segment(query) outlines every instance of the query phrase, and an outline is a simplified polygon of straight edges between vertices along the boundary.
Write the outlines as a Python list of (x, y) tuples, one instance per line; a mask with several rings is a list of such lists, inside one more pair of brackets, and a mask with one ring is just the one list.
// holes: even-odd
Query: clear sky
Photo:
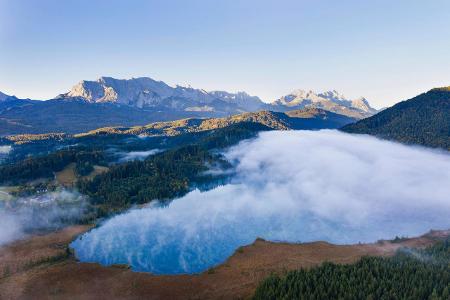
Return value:
[(257, 0), (122, 0), (0, 0), (0, 92), (35, 99), (47, 99), (69, 90), (71, 86), (83, 79), (93, 80), (101, 76), (124, 78), (147, 76), (172, 84), (190, 84), (194, 87), (210, 90), (216, 89), (232, 91), (244, 90), (269, 102), (297, 88), (320, 91), (335, 89), (350, 97), (366, 96), (375, 107), (386, 106), (411, 97), (432, 87), (450, 85), (450, 1), (446, 0)]

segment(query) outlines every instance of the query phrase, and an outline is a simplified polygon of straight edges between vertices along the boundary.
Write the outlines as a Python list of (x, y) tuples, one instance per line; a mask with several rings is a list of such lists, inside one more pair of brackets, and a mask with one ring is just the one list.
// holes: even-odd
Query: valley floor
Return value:
[(436, 240), (450, 235), (450, 231), (434, 231), (420, 237), (395, 241), (382, 241), (372, 244), (335, 245), (324, 242), (318, 242), (298, 244), (276, 243), (259, 240), (250, 245), (238, 249), (226, 262), (215, 268), (198, 275), (176, 275), (164, 276), (133, 272), (125, 266), (104, 267), (97, 264), (79, 263), (67, 249), (68, 244), (78, 235), (89, 230), (91, 226), (73, 226), (57, 232), (41, 235), (35, 235), (0, 248), (0, 299), (165, 299), (239, 299), (251, 297), (259, 282), (273, 272), (279, 273), (300, 268), (315, 266), (326, 261), (340, 263), (352, 263), (364, 256), (391, 256), (400, 247), (425, 247), (433, 244)]

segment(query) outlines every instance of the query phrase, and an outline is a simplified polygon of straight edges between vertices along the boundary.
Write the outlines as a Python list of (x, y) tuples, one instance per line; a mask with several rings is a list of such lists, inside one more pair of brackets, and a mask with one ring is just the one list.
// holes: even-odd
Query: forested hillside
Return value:
[(249, 122), (258, 123), (276, 130), (311, 130), (329, 128), (339, 128), (355, 121), (355, 119), (317, 108), (309, 108), (305, 109), (289, 111), (285, 113), (280, 112), (264, 111), (240, 114), (224, 118), (192, 119), (184, 119), (173, 121), (152, 123), (144, 126), (124, 127), (113, 127), (101, 128), (75, 136), (81, 136), (92, 135), (102, 133), (129, 134), (151, 136), (158, 136), (162, 135), (171, 136), (187, 133), (196, 132), (227, 127), (233, 124), (244, 122)]
[(444, 88), (437, 88), (406, 101), (401, 102), (373, 116), (342, 128), (342, 130), (351, 133), (356, 133), (369, 134), (396, 141), (409, 144), (416, 144), (431, 147), (437, 147), (450, 150), (450, 87)]
[[(227, 127), (171, 136), (160, 136), (149, 138), (141, 138), (128, 134), (116, 134), (112, 133), (87, 135), (78, 137), (76, 144), (71, 138), (64, 149), (59, 149), (58, 143), (64, 142), (64, 137), (59, 135), (48, 136), (39, 136), (39, 139), (25, 142), (23, 136), (16, 139), (20, 144), (15, 146), (23, 150), (16, 153), (16, 159), (9, 159), (0, 166), (0, 185), (22, 185), (21, 190), (35, 191), (36, 184), (44, 190), (55, 187), (54, 179), (56, 172), (60, 172), (70, 164), (74, 164), (80, 193), (90, 195), (89, 200), (100, 216), (125, 209), (134, 204), (143, 204), (156, 199), (164, 200), (183, 195), (195, 187), (203, 188), (223, 182), (225, 176), (215, 176), (204, 173), (211, 167), (225, 169), (229, 167), (229, 163), (222, 159), (221, 154), (211, 150), (222, 149), (235, 144), (242, 140), (256, 136), (258, 132), (272, 129), (259, 123), (249, 122), (240, 122)], [(118, 160), (118, 155), (134, 151), (144, 151), (155, 148), (161, 149), (161, 153), (150, 156), (144, 160), (135, 160), (124, 162)], [(108, 166), (109, 171), (94, 177), (82, 178), (93, 171), (95, 165)], [(41, 149), (43, 153), (36, 156), (27, 156), (27, 151)], [(45, 154), (47, 144), (49, 153)]]
[(255, 123), (241, 123), (212, 132), (195, 143), (184, 145), (150, 157), (143, 161), (134, 161), (113, 167), (109, 172), (97, 176), (92, 180), (83, 180), (78, 183), (79, 190), (83, 193), (89, 195), (92, 203), (100, 209), (100, 214), (121, 210), (133, 204), (144, 204), (156, 199), (161, 200), (171, 199), (183, 195), (193, 188), (223, 183), (227, 176), (222, 175), (213, 175), (205, 173), (211, 166), (222, 169), (230, 167), (229, 163), (223, 159), (221, 154), (212, 152), (209, 150), (219, 149), (233, 145), (241, 140), (253, 137), (260, 131), (269, 129), (268, 127)]
[(258, 288), (253, 299), (377, 299), (422, 299), (445, 300), (450, 299), (450, 238), (424, 250), (401, 249), (393, 258), (371, 257), (364, 258), (355, 264), (347, 265), (340, 265), (329, 263), (308, 270), (304, 269), (289, 272), (283, 276), (272, 276), (262, 282)]
[(124, 127), (104, 127), (78, 134), (62, 133), (30, 134), (24, 134), (0, 137), (0, 146), (13, 146), (6, 159), (10, 162), (15, 162), (30, 156), (44, 156), (63, 148), (76, 148), (81, 146), (92, 149), (103, 150), (110, 148), (123, 151), (141, 151), (153, 148), (167, 148), (200, 138), (207, 131), (218, 129), (245, 122), (257, 123), (278, 130), (300, 129), (311, 130), (327, 128), (339, 128), (356, 120), (351, 118), (326, 111), (321, 109), (310, 108), (301, 110), (290, 111), (285, 113), (266, 111), (262, 111), (254, 113), (245, 113), (224, 118), (199, 119), (195, 118), (172, 121), (151, 123), (144, 126)]

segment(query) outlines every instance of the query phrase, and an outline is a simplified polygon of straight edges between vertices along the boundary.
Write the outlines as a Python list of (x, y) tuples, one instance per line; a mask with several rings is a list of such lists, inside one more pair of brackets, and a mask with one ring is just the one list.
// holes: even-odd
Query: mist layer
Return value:
[(149, 156), (150, 156), (158, 153), (162, 151), (158, 149), (151, 149), (153, 150), (145, 151), (138, 151), (126, 152), (122, 152), (118, 153), (120, 157), (119, 162), (123, 162), (135, 160), (143, 160)]
[(332, 130), (312, 131), (265, 132), (257, 138), (243, 142), (224, 153), (235, 166), (236, 175), (231, 183), (206, 192), (194, 191), (164, 207), (156, 205), (141, 209), (135, 209), (106, 221), (103, 225), (87, 233), (72, 243), (79, 260), (106, 264), (129, 264), (134, 270), (165, 274), (192, 273), (201, 272), (226, 260), (238, 247), (251, 243), (258, 237), (274, 241), (303, 242), (321, 240), (337, 243), (369, 242), (399, 236), (414, 236), (432, 229), (450, 228), (450, 155), (432, 150), (401, 145), (366, 136), (347, 134)]
[(76, 223), (85, 214), (87, 207), (87, 203), (85, 197), (77, 193), (63, 189), (34, 196), (18, 198), (13, 197), (0, 190), (0, 196), (4, 196), (0, 202), (0, 246), (7, 244), (22, 238), (28, 234), (40, 231), (56, 230), (69, 224)]
[(12, 149), (12, 147), (10, 146), (0, 146), (0, 154), (8, 154)]

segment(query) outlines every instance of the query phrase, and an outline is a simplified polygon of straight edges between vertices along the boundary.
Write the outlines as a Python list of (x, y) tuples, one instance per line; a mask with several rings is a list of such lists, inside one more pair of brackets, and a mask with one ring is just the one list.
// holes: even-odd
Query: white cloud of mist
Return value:
[(431, 229), (445, 229), (450, 227), (450, 155), (432, 150), (406, 146), (366, 136), (347, 134), (331, 130), (312, 131), (264, 132), (258, 138), (243, 142), (226, 153), (226, 157), (236, 165), (236, 175), (231, 184), (205, 192), (194, 191), (162, 208), (151, 207), (132, 210), (109, 220), (73, 243), (77, 256), (83, 261), (96, 261), (104, 264), (129, 263), (134, 270), (168, 274), (200, 272), (223, 261), (240, 246), (251, 243), (257, 237), (291, 242), (321, 240), (339, 243), (369, 242), (377, 239), (419, 235)]
[(1, 162), (8, 157), (9, 154), (12, 150), (12, 146), (0, 146), (0, 162)]
[(0, 146), (0, 154), (10, 154), (8, 153), (12, 150), (12, 146)]
[(51, 192), (35, 196), (26, 197), (7, 200), (0, 202), (0, 218), (1, 222), (0, 231), (0, 246), (7, 244), (23, 237), (27, 234), (35, 231), (52, 230), (59, 228), (82, 217), (87, 207), (87, 203), (84, 197), (77, 193), (66, 190)]
[(16, 217), (5, 212), (1, 210), (0, 211), (0, 218), (1, 222), (0, 235), (0, 246), (1, 246), (17, 239), (18, 239), (23, 236), (23, 233), (21, 229), (21, 225), (17, 218)]
[(149, 156), (150, 156), (158, 153), (162, 151), (159, 149), (151, 149), (153, 150), (143, 151), (121, 152), (116, 153), (120, 156), (119, 161), (119, 162), (123, 162), (135, 160), (143, 160)]

